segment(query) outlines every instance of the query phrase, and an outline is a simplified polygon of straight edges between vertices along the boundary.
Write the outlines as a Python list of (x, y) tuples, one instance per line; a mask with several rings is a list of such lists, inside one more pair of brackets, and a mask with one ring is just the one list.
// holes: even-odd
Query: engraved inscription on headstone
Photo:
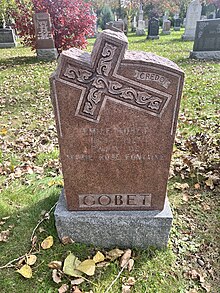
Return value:
[(164, 205), (171, 155), (183, 82), (183, 73), (173, 62), (150, 53), (126, 51), (127, 45), (127, 39), (124, 33), (105, 30), (98, 36), (91, 55), (78, 49), (71, 49), (62, 53), (57, 71), (51, 77), (52, 98), (54, 107), (61, 154), (61, 159), (64, 178), (64, 189), (69, 210), (162, 210)]
[(220, 60), (220, 19), (215, 19), (211, 20), (207, 20), (199, 21), (197, 22), (196, 33), (193, 50), (190, 55), (191, 58), (206, 59), (215, 59)]

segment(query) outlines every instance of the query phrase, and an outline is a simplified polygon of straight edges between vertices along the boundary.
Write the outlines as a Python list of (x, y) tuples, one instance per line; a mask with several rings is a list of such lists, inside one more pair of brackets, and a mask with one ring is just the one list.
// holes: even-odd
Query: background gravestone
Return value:
[(141, 36), (141, 35), (145, 35), (146, 34), (145, 31), (145, 21), (143, 19), (143, 14), (142, 3), (140, 6), (138, 21), (138, 26), (136, 30), (136, 35)]
[(182, 38), (184, 40), (189, 40), (191, 41), (195, 39), (196, 24), (198, 20), (200, 20), (201, 17), (202, 7), (200, 3), (200, 0), (193, 0), (190, 4), (187, 10), (186, 19), (184, 35), (183, 33)]
[(36, 38), (36, 45), (37, 57), (40, 59), (51, 60), (55, 60), (57, 57), (57, 50), (55, 47), (53, 38), (51, 30), (51, 24), (50, 17), (49, 13), (43, 12), (41, 13), (36, 13), (34, 16), (34, 22)]
[(15, 35), (13, 29), (9, 28), (0, 28), (0, 48), (9, 48), (14, 47), (16, 46)]
[(181, 23), (181, 19), (180, 18), (176, 18), (175, 20), (174, 18), (174, 30), (176, 31), (180, 31)]
[(163, 34), (168, 35), (170, 34), (171, 21), (166, 19), (166, 20), (163, 21), (163, 25), (162, 32)]
[(150, 19), (148, 25), (148, 34), (147, 39), (159, 39), (159, 21), (158, 19), (153, 17), (153, 18)]
[(55, 113), (59, 141), (62, 166), (64, 179), (65, 201), (62, 195), (55, 211), (56, 225), (59, 237), (70, 236), (76, 241), (108, 247), (112, 246), (145, 247), (149, 245), (164, 247), (167, 243), (172, 220), (172, 215), (166, 197), (167, 182), (183, 82), (183, 73), (173, 62), (150, 53), (126, 51), (127, 45), (127, 38), (123, 33), (107, 30), (99, 34), (91, 55), (78, 49), (71, 49), (61, 54), (58, 68), (51, 78), (52, 99)]
[(199, 59), (213, 59), (220, 60), (220, 19), (215, 19), (211, 20), (207, 20), (199, 21), (197, 22), (196, 33), (193, 49), (193, 50), (190, 54), (191, 59), (192, 58)]

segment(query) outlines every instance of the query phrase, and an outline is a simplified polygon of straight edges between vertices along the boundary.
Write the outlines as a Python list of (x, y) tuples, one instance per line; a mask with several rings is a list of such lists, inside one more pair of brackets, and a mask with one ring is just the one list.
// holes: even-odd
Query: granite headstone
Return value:
[(174, 28), (172, 28), (176, 31), (180, 31), (181, 25), (181, 19), (180, 18), (176, 18), (175, 20), (174, 18)]
[(187, 10), (186, 18), (185, 29), (184, 33), (182, 36), (182, 40), (191, 41), (195, 39), (196, 24), (199, 19), (200, 21), (201, 16), (202, 8), (200, 1), (201, 0), (193, 0), (190, 4)]
[(76, 241), (108, 247), (112, 246), (145, 247), (149, 245), (160, 247), (166, 247), (172, 220), (172, 214), (166, 197), (167, 183), (183, 83), (183, 72), (175, 63), (151, 53), (127, 51), (127, 39), (124, 33), (106, 30), (98, 35), (91, 55), (76, 48), (63, 52), (57, 69), (51, 78), (51, 89), (59, 141), (64, 183), (64, 192), (61, 196), (55, 212), (56, 225), (59, 237), (70, 236)]
[(159, 20), (156, 18), (154, 17), (150, 19), (148, 25), (148, 34), (147, 39), (159, 39)]
[(199, 59), (213, 59), (220, 60), (220, 19), (215, 19), (211, 20), (207, 20), (199, 21), (197, 22), (196, 33), (193, 49), (193, 50), (190, 54), (191, 59), (192, 58)]
[(163, 21), (162, 33), (168, 35), (170, 34), (171, 22), (171, 21), (167, 19)]
[(0, 48), (11, 48), (16, 46), (16, 44), (14, 30), (10, 28), (0, 28)]
[(57, 50), (55, 47), (51, 29), (51, 24), (50, 17), (49, 13), (45, 12), (41, 12), (43, 13), (38, 13), (34, 14), (34, 22), (36, 38), (36, 47), (37, 55), (38, 59), (53, 60), (57, 58)]

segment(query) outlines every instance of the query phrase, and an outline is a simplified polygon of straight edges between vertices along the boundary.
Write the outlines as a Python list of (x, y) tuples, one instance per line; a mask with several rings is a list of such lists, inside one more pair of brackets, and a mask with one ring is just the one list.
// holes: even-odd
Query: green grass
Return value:
[[(171, 36), (160, 36), (160, 40), (146, 40), (146, 36), (138, 37), (132, 33), (128, 35), (130, 50), (149, 51), (170, 59), (178, 64), (184, 71), (186, 76), (172, 165), (173, 174), (168, 184), (168, 193), (174, 216), (174, 220), (168, 248), (162, 252), (151, 248), (143, 251), (133, 250), (133, 257), (135, 261), (134, 269), (129, 273), (125, 270), (112, 288), (111, 293), (120, 293), (123, 277), (133, 276), (136, 281), (131, 292), (142, 293), (176, 293), (195, 292), (206, 292), (205, 287), (210, 286), (210, 293), (220, 292), (220, 285), (218, 257), (219, 229), (219, 189), (218, 185), (219, 149), (219, 130), (220, 66), (219, 62), (189, 60), (189, 53), (193, 46), (193, 42), (181, 42), (182, 32), (172, 32)], [(19, 45), (16, 49), (0, 49), (0, 110), (1, 114), (0, 129), (0, 218), (10, 216), (0, 227), (0, 232), (9, 229), (10, 233), (7, 242), (0, 242), (0, 266), (28, 252), (30, 248), (30, 239), (33, 229), (46, 211), (50, 210), (57, 200), (61, 190), (61, 178), (58, 145), (49, 90), (49, 77), (56, 67), (56, 62), (46, 62), (38, 61), (34, 52)], [(54, 236), (54, 246), (48, 250), (40, 250), (37, 262), (33, 267), (33, 277), (29, 280), (24, 279), (12, 268), (0, 270), (0, 293), (17, 292), (56, 292), (60, 285), (52, 282), (51, 271), (46, 265), (52, 260), (64, 260), (69, 250), (82, 260), (94, 255), (97, 250), (101, 248), (77, 244), (63, 245), (58, 241), (52, 213), (50, 219), (42, 223), (43, 231), (36, 230), (39, 244), (48, 235)], [(93, 283), (85, 282), (79, 286), (83, 292), (91, 290), (95, 293), (103, 293), (115, 278), (120, 270), (118, 261), (114, 261), (108, 267), (97, 269), (95, 276), (88, 279)], [(188, 188), (181, 190), (176, 188), (176, 184), (188, 183)], [(87, 50), (91, 51), (95, 39), (90, 39)], [(208, 178), (214, 185), (210, 187), (207, 182)], [(197, 270), (196, 278), (192, 274), (193, 270)], [(69, 281), (64, 279), (63, 283)]]

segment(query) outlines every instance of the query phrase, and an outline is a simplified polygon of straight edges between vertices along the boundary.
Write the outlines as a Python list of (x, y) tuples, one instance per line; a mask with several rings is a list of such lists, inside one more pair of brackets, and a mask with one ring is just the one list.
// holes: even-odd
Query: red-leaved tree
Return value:
[(55, 45), (59, 52), (72, 47), (84, 48), (87, 44), (86, 37), (92, 35), (95, 19), (91, 12), (91, 4), (87, 3), (82, 0), (16, 0), (17, 8), (10, 12), (15, 20), (15, 27), (19, 36), (22, 37), (22, 40), (25, 45), (30, 46), (34, 49), (36, 44), (35, 39), (35, 32), (33, 20), (33, 14), (37, 12), (47, 12), (50, 14), (52, 26), (52, 33), (55, 41)]

